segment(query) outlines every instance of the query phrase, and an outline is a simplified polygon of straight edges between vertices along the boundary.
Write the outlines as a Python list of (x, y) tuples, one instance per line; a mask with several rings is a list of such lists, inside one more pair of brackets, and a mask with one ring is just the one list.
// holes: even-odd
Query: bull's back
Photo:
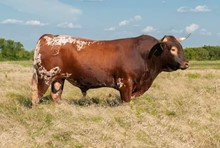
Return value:
[(69, 36), (65, 36), (43, 35), (39, 41), (35, 52), (37, 52), (41, 59), (41, 64), (48, 70), (54, 67), (59, 67), (63, 73), (70, 73), (74, 76), (78, 77), (79, 75), (84, 77), (88, 76), (94, 78), (100, 77), (100, 78), (104, 79), (113, 75), (115, 71), (122, 71), (123, 67), (131, 67), (130, 65), (136, 61), (130, 61), (136, 59), (131, 57), (136, 52), (133, 48), (134, 39), (124, 39), (109, 41), (97, 41), (85, 39), (74, 38)]

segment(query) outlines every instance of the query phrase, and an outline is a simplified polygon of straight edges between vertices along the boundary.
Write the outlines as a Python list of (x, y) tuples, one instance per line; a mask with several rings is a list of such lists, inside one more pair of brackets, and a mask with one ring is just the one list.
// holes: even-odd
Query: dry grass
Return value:
[(1, 62), (0, 65), (0, 131), (0, 147), (63, 147), (69, 147), (84, 148), (92, 147), (96, 148), (123, 147), (132, 147), (143, 148), (147, 147), (180, 148), (215, 148), (220, 147), (220, 76), (219, 61), (211, 63), (209, 62), (200, 64), (194, 61), (191, 68), (185, 71), (179, 71), (171, 73), (162, 73), (156, 80), (153, 85), (145, 95), (135, 99), (131, 102), (126, 104), (122, 104), (119, 98), (119, 93), (112, 89), (100, 89), (90, 90), (88, 95), (91, 98), (86, 100), (80, 99), (81, 95), (79, 90), (68, 83), (65, 84), (63, 99), (63, 104), (59, 105), (52, 102), (48, 96), (44, 97), (43, 102), (36, 108), (30, 110), (30, 98), (31, 94), (30, 85), (32, 68), (31, 67), (31, 62), (26, 61), (24, 62)]

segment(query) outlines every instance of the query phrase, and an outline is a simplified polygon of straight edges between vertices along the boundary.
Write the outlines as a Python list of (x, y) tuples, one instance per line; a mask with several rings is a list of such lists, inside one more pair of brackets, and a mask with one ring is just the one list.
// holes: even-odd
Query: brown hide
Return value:
[(119, 90), (122, 100), (127, 102), (131, 100), (131, 96), (140, 96), (150, 87), (153, 81), (160, 72), (165, 71), (171, 71), (179, 69), (184, 69), (188, 67), (188, 63), (184, 57), (182, 47), (178, 41), (172, 36), (165, 36), (161, 41), (156, 39), (153, 37), (145, 35), (134, 38), (130, 38), (106, 41), (97, 41), (66, 36), (43, 35), (39, 40), (35, 50), (34, 63), (34, 70), (32, 82), (32, 103), (33, 105), (37, 104), (48, 88), (51, 83), (51, 95), (55, 102), (59, 102), (61, 98), (64, 82), (66, 80), (72, 84), (80, 88), (85, 97), (87, 89), (102, 87), (111, 87)]

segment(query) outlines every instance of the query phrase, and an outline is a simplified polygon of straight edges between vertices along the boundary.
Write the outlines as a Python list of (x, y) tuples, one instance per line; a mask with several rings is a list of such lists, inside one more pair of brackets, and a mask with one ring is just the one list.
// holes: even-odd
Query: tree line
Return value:
[(31, 60), (33, 57), (33, 51), (29, 51), (25, 49), (22, 43), (14, 41), (15, 40), (7, 40), (3, 38), (0, 38), (0, 61), (13, 60)]
[[(33, 58), (34, 51), (32, 50), (30, 51), (25, 49), (22, 43), (14, 41), (15, 40), (7, 40), (3, 38), (0, 38), (0, 61), (13, 60), (32, 60)], [(189, 48), (185, 48), (184, 50), (185, 56), (186, 56), (188, 60), (220, 60), (220, 46), (202, 46), (204, 47)]]
[(202, 47), (190, 48), (185, 48), (184, 50), (185, 56), (186, 56), (188, 60), (195, 60), (199, 61), (206, 60), (220, 60), (220, 46), (206, 46), (206, 45)]

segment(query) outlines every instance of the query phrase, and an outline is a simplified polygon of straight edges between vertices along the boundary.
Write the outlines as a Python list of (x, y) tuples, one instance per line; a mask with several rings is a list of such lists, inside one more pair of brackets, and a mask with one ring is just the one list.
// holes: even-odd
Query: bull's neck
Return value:
[(156, 57), (151, 57), (153, 58), (147, 59), (146, 65), (145, 69), (146, 67), (146, 71), (151, 77), (153, 81), (158, 75), (159, 74), (162, 72), (162, 62), (160, 58)]
[(147, 59), (145, 63), (145, 71), (143, 75), (142, 76), (142, 80), (140, 93), (142, 94), (149, 89), (153, 82), (160, 72), (162, 72), (161, 69), (160, 62), (158, 60), (154, 59)]
[(151, 59), (147, 60), (147, 68), (151, 71), (158, 74), (162, 72), (163, 62), (161, 58), (157, 57), (152, 57)]

